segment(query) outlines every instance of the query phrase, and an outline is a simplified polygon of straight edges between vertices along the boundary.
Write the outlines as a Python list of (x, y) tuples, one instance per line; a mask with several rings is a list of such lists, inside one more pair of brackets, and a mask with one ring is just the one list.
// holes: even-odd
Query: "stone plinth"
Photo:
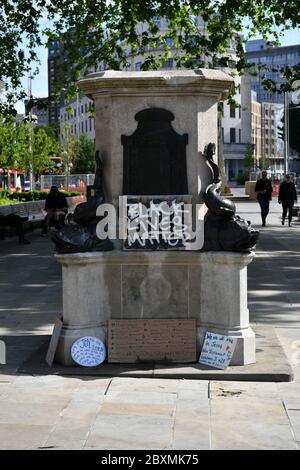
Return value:
[(249, 314), (247, 306), (247, 266), (252, 260), (254, 254), (244, 254), (225, 252), (123, 252), (115, 250), (111, 252), (56, 255), (56, 259), (63, 265), (63, 317), (64, 325), (56, 356), (57, 361), (66, 365), (73, 364), (70, 352), (73, 341), (86, 335), (94, 335), (107, 342), (107, 319), (197, 319), (197, 353), (200, 352), (206, 330), (237, 337), (237, 346), (231, 364), (242, 365), (255, 362), (255, 336), (249, 325)]
[(106, 202), (113, 203), (117, 208), (119, 196), (123, 194), (123, 147), (121, 141), (121, 135), (130, 136), (137, 128), (136, 114), (143, 110), (151, 108), (162, 108), (171, 112), (175, 118), (171, 125), (179, 135), (188, 134), (188, 144), (186, 150), (188, 193), (192, 195), (194, 203), (201, 201), (200, 192), (210, 182), (211, 174), (202, 155), (204, 148), (209, 142), (218, 143), (217, 118), (217, 107), (218, 101), (226, 99), (233, 84), (233, 78), (219, 70), (199, 69), (196, 70), (185, 70), (134, 72), (108, 71), (90, 74), (78, 83), (83, 93), (94, 100), (96, 113), (95, 124), (96, 149), (100, 151), (104, 166), (104, 170)]

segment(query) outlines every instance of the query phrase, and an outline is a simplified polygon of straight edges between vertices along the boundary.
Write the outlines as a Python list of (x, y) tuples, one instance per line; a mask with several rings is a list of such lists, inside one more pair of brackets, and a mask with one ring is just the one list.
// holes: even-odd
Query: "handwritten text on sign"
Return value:
[(196, 358), (196, 327), (195, 320), (177, 319), (168, 320), (166, 319), (135, 319), (133, 320), (110, 320), (108, 332), (108, 362), (115, 363), (158, 362), (195, 362)]
[(97, 366), (102, 363), (105, 359), (106, 355), (106, 348), (103, 342), (99, 339), (95, 337), (89, 336), (81, 338), (74, 342), (71, 349), (71, 355), (74, 361), (78, 364), (82, 366), (92, 367)]
[(237, 339), (232, 337), (213, 333), (207, 332), (205, 338), (200, 357), (198, 362), (200, 363), (214, 367), (220, 369), (226, 369), (231, 361), (234, 350), (236, 345)]

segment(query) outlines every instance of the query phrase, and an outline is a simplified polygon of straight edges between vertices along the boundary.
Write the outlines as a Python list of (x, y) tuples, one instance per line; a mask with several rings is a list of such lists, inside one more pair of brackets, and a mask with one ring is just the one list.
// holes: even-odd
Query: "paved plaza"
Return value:
[[(17, 373), (18, 369), (43, 342), (44, 336), (51, 334), (54, 319), (62, 313), (60, 267), (53, 258), (53, 247), (49, 239), (40, 237), (39, 230), (30, 234), (31, 246), (18, 245), (15, 237), (0, 242), (0, 338), (5, 340), (7, 347), (7, 364), (0, 367), (0, 449), (239, 449), (299, 449), (300, 441), (300, 221), (289, 228), (280, 224), (280, 206), (273, 200), (267, 226), (262, 229), (254, 262), (248, 267), (248, 283), (250, 318), (253, 324), (274, 326), (277, 335), (294, 369), (295, 380), (291, 383), (241, 382), (139, 378), (100, 378), (84, 376), (68, 377), (48, 375), (37, 376)], [(254, 226), (261, 226), (257, 203), (242, 202), (237, 204), (238, 214), (252, 221)]]

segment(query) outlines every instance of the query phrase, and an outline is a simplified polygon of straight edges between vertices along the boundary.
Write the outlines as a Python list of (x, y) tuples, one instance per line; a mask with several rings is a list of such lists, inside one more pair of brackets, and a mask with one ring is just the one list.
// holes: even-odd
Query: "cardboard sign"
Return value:
[(78, 364), (82, 366), (89, 367), (94, 367), (100, 365), (105, 360), (106, 356), (106, 348), (103, 342), (99, 338), (91, 336), (86, 336), (75, 341), (72, 346), (71, 351), (71, 355), (74, 361)]
[(56, 318), (54, 326), (53, 331), (49, 345), (48, 351), (46, 357), (46, 361), (50, 368), (51, 367), (52, 367), (54, 359), (60, 336), (61, 331), (63, 324), (62, 319)]
[(148, 320), (110, 320), (108, 327), (108, 362), (121, 363), (152, 362), (196, 362), (196, 324), (194, 320), (176, 320), (150, 319)]
[(207, 332), (200, 356), (199, 363), (211, 366), (220, 369), (226, 369), (230, 363), (237, 341), (237, 339), (233, 337)]

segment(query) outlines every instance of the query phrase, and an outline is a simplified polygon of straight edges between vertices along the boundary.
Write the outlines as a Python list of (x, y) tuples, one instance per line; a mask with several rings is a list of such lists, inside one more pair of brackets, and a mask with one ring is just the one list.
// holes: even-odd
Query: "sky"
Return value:
[[(38, 55), (41, 62), (39, 75), (35, 77), (32, 83), (32, 93), (34, 98), (41, 97), (48, 97), (48, 76), (47, 63), (48, 51), (43, 47), (38, 47)], [(282, 39), (282, 46), (300, 44), (300, 28), (294, 30), (286, 31)], [(22, 102), (18, 102), (15, 107), (16, 107), (18, 113), (24, 113), (24, 105)], [(28, 88), (28, 80), (25, 76), (22, 81), (23, 86), (26, 91)]]

